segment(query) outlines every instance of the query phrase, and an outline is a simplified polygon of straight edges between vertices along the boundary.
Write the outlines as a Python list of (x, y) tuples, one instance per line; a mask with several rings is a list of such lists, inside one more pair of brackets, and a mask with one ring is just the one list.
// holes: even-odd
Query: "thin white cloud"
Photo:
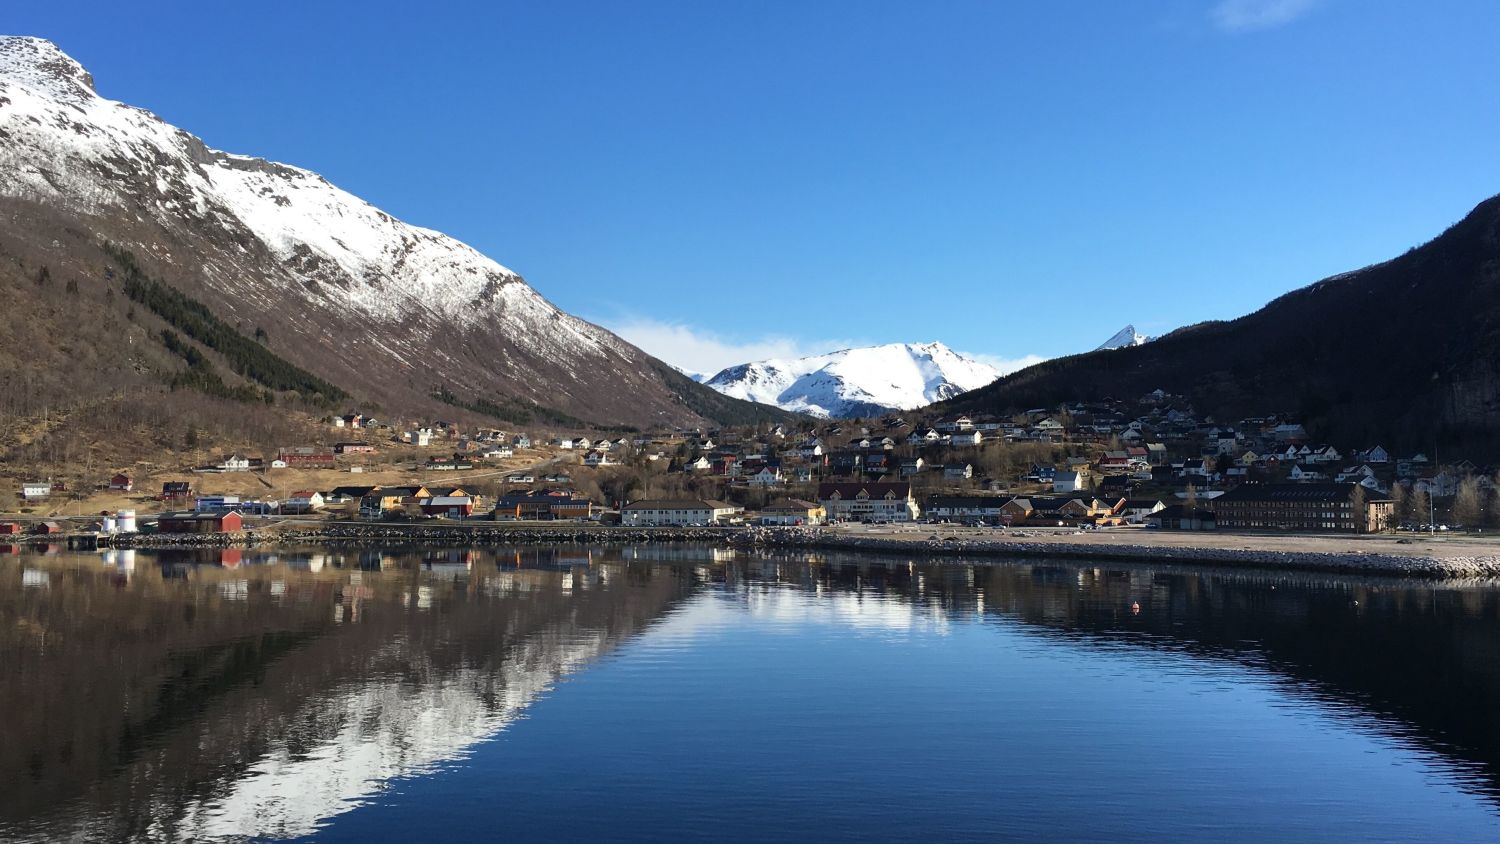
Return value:
[(984, 353), (977, 353), (955, 350), (960, 355), (988, 365), (994, 368), (1003, 376), (1039, 363), (1044, 362), (1047, 358), (1034, 354), (1029, 354), (1016, 358), (1010, 358)]
[(1244, 33), (1274, 28), (1288, 24), (1304, 16), (1315, 8), (1322, 0), (1220, 0), (1209, 12), (1210, 21), (1221, 31), (1233, 33)]
[(610, 321), (600, 321), (601, 325), (650, 354), (682, 370), (712, 376), (726, 367), (772, 358), (798, 358), (866, 344), (849, 340), (804, 341), (788, 337), (772, 335), (742, 341), (726, 338), (714, 333), (680, 323), (665, 322), (647, 317), (632, 316)]

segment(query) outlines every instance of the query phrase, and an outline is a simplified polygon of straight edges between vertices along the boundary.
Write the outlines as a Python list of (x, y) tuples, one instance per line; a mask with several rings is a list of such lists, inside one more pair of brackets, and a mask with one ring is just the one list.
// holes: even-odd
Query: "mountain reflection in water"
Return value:
[(185, 552), (0, 557), (0, 709), (7, 717), (0, 746), (0, 838), (200, 839), (304, 836), (402, 781), (461, 767), (476, 748), (505, 730), (558, 683), (634, 639), (667, 636), (700, 616), (793, 630), (806, 623), (934, 637), (964, 625), (998, 625), (1103, 658), (1113, 649), (1172, 656), (1211, 670), (1245, 671), (1361, 726), (1444, 760), (1457, 787), (1500, 805), (1500, 589), (1490, 584), (1443, 584), (1288, 573), (1018, 564), (920, 564), (849, 555), (754, 556), (688, 546), (478, 550), (342, 549), (273, 554)]

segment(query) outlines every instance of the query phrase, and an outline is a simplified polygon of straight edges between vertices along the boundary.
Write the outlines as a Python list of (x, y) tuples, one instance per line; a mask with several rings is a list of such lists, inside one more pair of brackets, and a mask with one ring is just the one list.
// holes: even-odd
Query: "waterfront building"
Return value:
[(1394, 503), (1357, 484), (1300, 483), (1296, 484), (1245, 484), (1213, 499), (1217, 528), (1233, 530), (1266, 530), (1324, 532), (1369, 533), (1384, 529), (1391, 519)]

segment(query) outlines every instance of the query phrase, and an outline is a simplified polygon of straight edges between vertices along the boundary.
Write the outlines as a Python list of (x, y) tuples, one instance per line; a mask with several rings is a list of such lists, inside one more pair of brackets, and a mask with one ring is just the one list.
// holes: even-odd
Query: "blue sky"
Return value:
[(1244, 313), (1295, 287), (1398, 254), (1433, 236), (1500, 188), (1500, 4), (1487, 0), (1159, 0), (758, 2), (334, 3), (53, 3), (12, 3), (3, 27), (53, 39), (94, 73), (101, 94), (150, 109), (222, 149), (304, 165), (405, 220), (451, 233), (519, 272), (560, 307), (613, 328), (675, 364), (700, 371), (764, 355), (825, 351), (838, 344), (936, 340), (998, 361), (1085, 351), (1130, 321), (1147, 333)]

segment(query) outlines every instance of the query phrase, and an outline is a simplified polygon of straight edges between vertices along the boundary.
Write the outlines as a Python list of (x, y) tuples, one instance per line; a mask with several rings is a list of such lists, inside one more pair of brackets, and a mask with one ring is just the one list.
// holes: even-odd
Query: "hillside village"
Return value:
[(1197, 415), (1183, 399), (1157, 391), (1137, 399), (1034, 409), (1008, 417), (896, 415), (865, 421), (805, 420), (799, 423), (633, 433), (511, 431), (439, 420), (391, 423), (354, 411), (326, 418), (320, 444), (288, 444), (266, 455), (228, 454), (209, 462), (139, 475), (126, 466), (85, 490), (43, 478), (23, 478), (15, 491), (18, 520), (9, 531), (44, 530), (56, 517), (128, 510), (144, 529), (192, 533), (239, 530), (245, 518), (587, 520), (631, 526), (941, 521), (999, 526), (1100, 527), (1140, 524), (1166, 529), (1274, 529), (1316, 532), (1367, 532), (1399, 529), (1484, 529), (1500, 520), (1493, 470), (1463, 460), (1440, 464), (1427, 454), (1393, 455), (1378, 444), (1318, 444), (1293, 417), (1275, 414), (1226, 423)]

